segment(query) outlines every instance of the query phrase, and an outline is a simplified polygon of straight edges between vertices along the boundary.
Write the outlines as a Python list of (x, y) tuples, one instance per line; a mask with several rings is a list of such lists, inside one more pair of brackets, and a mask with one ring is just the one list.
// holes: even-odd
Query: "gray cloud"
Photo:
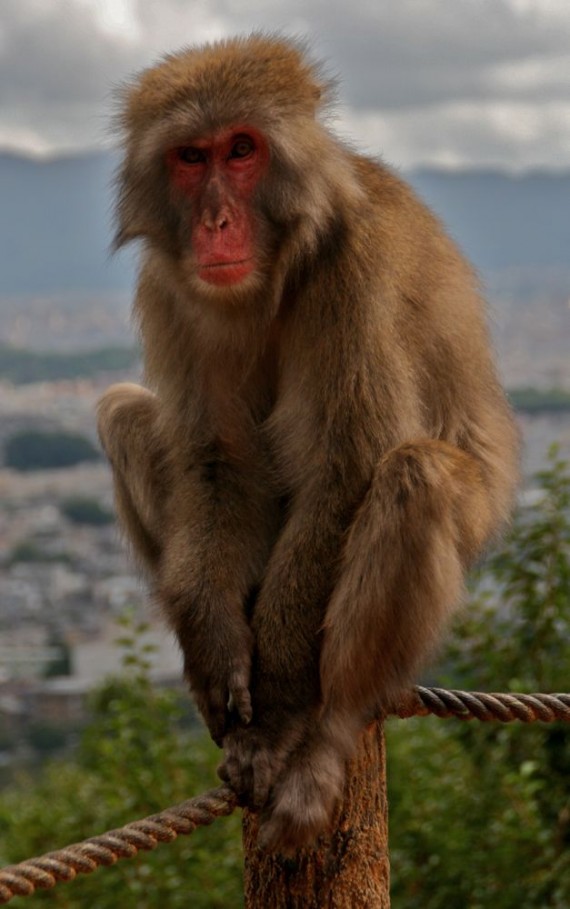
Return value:
[(274, 29), (309, 36), (317, 54), (329, 58), (331, 71), (341, 75), (342, 125), (354, 131), (358, 140), (382, 148), (388, 158), (410, 164), (422, 162), (570, 166), (570, 6), (559, 0), (359, 0), (340, 4), (317, 0), (257, 0), (96, 0), (2, 0), (0, 15), (0, 145), (39, 151), (80, 148), (103, 140), (111, 108), (110, 90), (131, 72), (149, 64), (159, 53), (183, 45), (255, 28)]
[[(415, 3), (411, 0), (402, 0), (391, 6), (389, 15), (385, 5), (380, 5), (367, 21), (360, 21), (349, 31), (347, 22), (338, 21), (334, 30), (335, 54), (347, 75), (345, 81), (349, 100), (357, 107), (380, 106), (386, 108), (421, 105), (469, 99), (508, 98), (513, 91), (501, 87), (494, 75), (497, 66), (513, 66), (537, 57), (542, 61), (564, 53), (566, 66), (569, 62), (568, 39), (570, 32), (570, 15), (566, 16), (566, 36), (548, 17), (535, 23), (528, 17), (516, 16), (508, 3), (498, 0), (489, 3), (460, 0), (441, 0), (437, 3)], [(564, 70), (561, 60), (559, 73), (562, 82)], [(550, 90), (544, 85), (544, 94)]]

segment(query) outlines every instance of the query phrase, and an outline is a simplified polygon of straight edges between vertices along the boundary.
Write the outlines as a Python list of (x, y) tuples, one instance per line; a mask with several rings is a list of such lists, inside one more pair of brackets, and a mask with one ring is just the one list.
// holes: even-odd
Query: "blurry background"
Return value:
[[(120, 663), (115, 620), (129, 606), (140, 616), (146, 598), (115, 530), (109, 472), (99, 455), (94, 430), (94, 401), (109, 382), (139, 375), (136, 340), (128, 322), (134, 272), (133, 255), (110, 257), (112, 177), (116, 159), (110, 128), (115, 87), (169, 49), (256, 29), (268, 29), (308, 38), (316, 56), (328, 59), (328, 72), (339, 77), (339, 98), (332, 127), (368, 154), (378, 155), (403, 173), (438, 213), (479, 270), (490, 303), (490, 318), (503, 378), (515, 404), (524, 437), (525, 502), (534, 500), (536, 470), (544, 466), (549, 443), (558, 441), (567, 456), (570, 447), (570, 5), (566, 0), (278, 0), (0, 0), (0, 773), (12, 780), (14, 770), (68, 746), (86, 718), (86, 694)], [(179, 656), (172, 642), (151, 616), (149, 670), (155, 682), (179, 679)], [(548, 900), (524, 905), (569, 905)]]

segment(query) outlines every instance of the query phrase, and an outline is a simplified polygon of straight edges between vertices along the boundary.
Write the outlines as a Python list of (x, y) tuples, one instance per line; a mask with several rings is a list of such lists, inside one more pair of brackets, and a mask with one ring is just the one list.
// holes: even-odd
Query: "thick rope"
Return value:
[(33, 859), (0, 870), (0, 904), (5, 904), (15, 896), (29, 896), (38, 888), (50, 889), (59, 882), (72, 880), (80, 873), (91, 873), (101, 866), (110, 866), (119, 859), (133, 857), (141, 850), (153, 850), (159, 842), (172, 842), (179, 834), (191, 834), (196, 827), (210, 824), (218, 817), (230, 815), (237, 806), (237, 797), (230, 788), (223, 786), (186, 801), (157, 814), (128, 824), (122, 827)]
[(433, 714), (441, 718), (455, 717), (464, 720), (497, 721), (505, 723), (517, 720), (524, 723), (561, 721), (570, 722), (570, 694), (523, 694), (470, 692), (417, 686), (405, 694), (402, 699), (387, 713), (403, 718)]
[[(39, 888), (51, 889), (60, 881), (72, 880), (80, 873), (91, 873), (102, 865), (110, 866), (120, 859), (133, 857), (141, 850), (151, 850), (160, 842), (170, 842), (182, 834), (190, 834), (199, 826), (209, 825), (218, 817), (230, 815), (238, 805), (238, 799), (230, 787), (222, 786), (157, 814), (51, 853), (0, 870), (0, 904), (5, 904), (15, 896), (29, 896)], [(434, 714), (441, 718), (454, 717), (465, 720), (510, 722), (516, 720), (526, 723), (563, 721), (570, 722), (570, 694), (527, 694), (483, 693), (416, 687), (406, 694), (387, 714), (405, 718)]]

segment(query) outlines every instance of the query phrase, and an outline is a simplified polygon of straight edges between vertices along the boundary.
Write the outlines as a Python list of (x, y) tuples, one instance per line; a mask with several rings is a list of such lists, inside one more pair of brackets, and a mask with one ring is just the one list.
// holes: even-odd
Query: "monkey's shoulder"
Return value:
[(446, 233), (443, 223), (404, 177), (381, 160), (358, 154), (352, 154), (353, 167), (358, 180), (377, 217), (386, 222), (400, 235), (404, 229), (418, 237), (425, 234), (433, 236), (438, 239)]
[(363, 235), (365, 242), (360, 244), (372, 250), (380, 266), (405, 295), (425, 298), (434, 289), (450, 284), (461, 287), (462, 292), (477, 295), (477, 278), (471, 265), (450, 235), (444, 223), (401, 175), (380, 160), (353, 153), (352, 163), (356, 177), (368, 201), (368, 217), (358, 223), (357, 230)]

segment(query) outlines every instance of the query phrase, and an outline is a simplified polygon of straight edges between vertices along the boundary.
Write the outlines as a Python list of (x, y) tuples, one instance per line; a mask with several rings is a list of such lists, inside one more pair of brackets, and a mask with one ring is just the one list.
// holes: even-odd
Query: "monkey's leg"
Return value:
[(346, 759), (351, 756), (360, 730), (383, 705), (387, 705), (412, 679), (437, 640), (447, 616), (463, 595), (463, 568), (474, 557), (494, 527), (492, 495), (478, 460), (448, 444), (429, 440), (400, 446), (387, 454), (379, 464), (365, 498), (357, 510), (344, 545), (339, 576), (326, 613), (320, 668), (322, 700), (321, 718), (308, 737), (288, 758), (287, 765), (276, 786), (260, 833), (263, 841), (274, 848), (293, 847), (312, 841), (330, 817), (341, 790)]
[(344, 547), (340, 577), (327, 610), (320, 667), (324, 706), (334, 712), (340, 709), (365, 716), (377, 704), (386, 705), (412, 680), (438, 641), (449, 614), (463, 596), (464, 570), (477, 556), (497, 525), (491, 481), (486, 478), (483, 464), (468, 453), (445, 442), (428, 440), (395, 447), (381, 460), (367, 494), (355, 516)]
[(274, 503), (266, 497), (264, 480), (229, 463), (214, 445), (196, 445), (185, 426), (163, 428), (158, 397), (140, 387), (124, 383), (110, 388), (99, 405), (99, 429), (102, 443), (112, 464), (119, 517), (135, 549), (151, 573), (154, 594), (177, 637), (184, 655), (184, 672), (214, 740), (219, 742), (236, 715), (246, 724), (251, 717), (249, 682), (253, 638), (245, 608), (248, 596), (259, 579), (271, 544), (276, 519)]
[(272, 788), (287, 766), (291, 753), (306, 741), (317, 722), (321, 700), (319, 666), (323, 624), (327, 606), (333, 591), (343, 536), (363, 495), (363, 485), (355, 469), (346, 486), (338, 484), (338, 474), (318, 471), (289, 505), (286, 522), (271, 552), (254, 609), (252, 624), (256, 644), (252, 676), (253, 721), (249, 727), (236, 729), (224, 739), (225, 762), (218, 772), (241, 794), (251, 807), (259, 809), (266, 805)]
[(252, 593), (260, 581), (276, 531), (279, 515), (276, 503), (268, 496), (266, 479), (246, 465), (229, 460), (215, 442), (206, 451), (180, 451), (175, 467), (173, 491), (168, 501), (168, 530), (155, 593), (176, 633), (184, 655), (185, 674), (214, 741), (220, 744), (224, 735), (239, 722), (248, 725), (253, 717), (249, 688), (254, 639), (246, 610)]
[(149, 391), (130, 382), (111, 385), (98, 404), (98, 428), (101, 442), (113, 469), (115, 499), (119, 520), (136, 554), (151, 572), (157, 568), (162, 549), (162, 510), (166, 493), (164, 473), (165, 467), (165, 447), (157, 430), (158, 399)]

